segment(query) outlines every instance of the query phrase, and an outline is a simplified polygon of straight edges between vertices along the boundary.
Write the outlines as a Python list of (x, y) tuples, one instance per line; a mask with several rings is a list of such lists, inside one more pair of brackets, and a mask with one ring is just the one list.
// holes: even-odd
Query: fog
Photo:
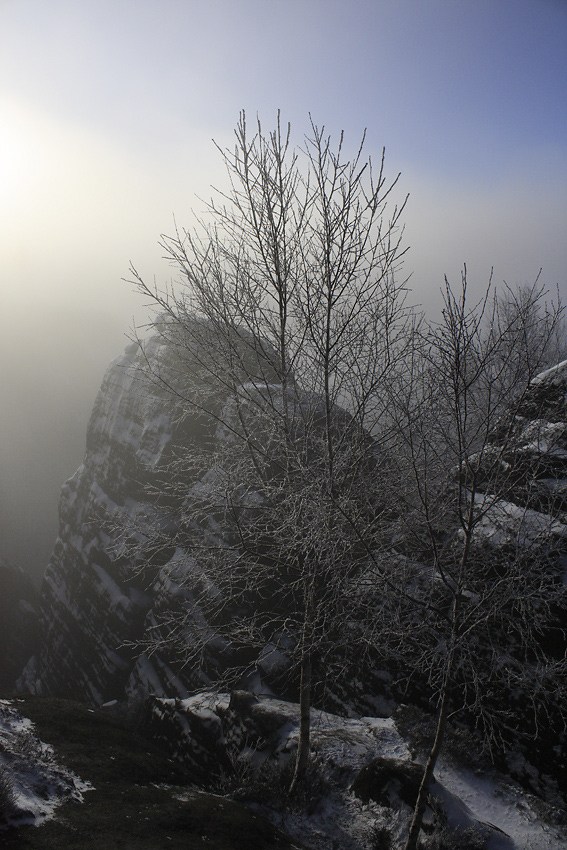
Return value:
[[(175, 273), (162, 258), (159, 233), (173, 231), (173, 213), (181, 226), (193, 224), (191, 207), (204, 208), (195, 195), (210, 196), (210, 182), (222, 187), (227, 183), (212, 143), (205, 137), (198, 141), (203, 167), (197, 174), (189, 168), (179, 181), (174, 168), (148, 169), (142, 161), (84, 137), (79, 144), (68, 131), (59, 135), (56, 167), (70, 150), (66, 166), (86, 175), (79, 185), (71, 179), (57, 185), (50, 171), (48, 184), (31, 194), (36, 219), (28, 224), (27, 210), (5, 222), (10, 238), (5, 247), (3, 308), (0, 318), (0, 551), (40, 581), (57, 535), (57, 507), (60, 487), (82, 462), (89, 414), (107, 366), (123, 350), (134, 323), (145, 324), (150, 313), (128, 282), (130, 260), (149, 281), (168, 282)], [(404, 217), (407, 254), (400, 275), (408, 280), (411, 301), (433, 314), (438, 310), (444, 274), (456, 283), (466, 261), (472, 296), (481, 294), (493, 269), (496, 285), (504, 280), (512, 286), (532, 283), (543, 265), (541, 282), (553, 295), (557, 286), (565, 299), (567, 197), (556, 189), (557, 175), (565, 182), (566, 166), (555, 153), (518, 164), (490, 186), (475, 186), (471, 181), (426, 174), (391, 156), (390, 176), (402, 170), (396, 202), (411, 193)], [(62, 207), (55, 223), (50, 218), (49, 201), (54, 196)]]
[(123, 349), (133, 322), (146, 322), (147, 311), (124, 279), (131, 261), (148, 281), (166, 282), (174, 272), (161, 258), (159, 234), (192, 224), (192, 208), (200, 214), (213, 185), (227, 188), (222, 163), (211, 139), (229, 148), (240, 109), (246, 108), (250, 126), (258, 113), (269, 130), (280, 107), (283, 122), (291, 121), (296, 144), (309, 129), (309, 113), (335, 135), (345, 128), (345, 153), (352, 153), (366, 126), (368, 151), (376, 164), (386, 146), (386, 180), (401, 172), (395, 203), (409, 193), (404, 244), (409, 248), (401, 275), (409, 280), (411, 302), (435, 312), (444, 275), (457, 282), (466, 261), (472, 295), (480, 295), (494, 268), (495, 283), (532, 284), (542, 266), (542, 285), (567, 297), (567, 194), (565, 6), (552, 0), (519, 0), (514, 4), (484, 0), (471, 4), (401, 0), (354, 0), (349, 4), (319, 0), (294, 0), (289, 7), (257, 0), (181, 3), (176, 0), (103, 0), (91, 5), (59, 0), (9, 0), (0, 9), (0, 552), (39, 579), (44, 570), (57, 533), (57, 504), (60, 487), (82, 461), (88, 417), (106, 367)]
[[(0, 538), (3, 554), (40, 581), (57, 534), (57, 507), (60, 487), (82, 462), (88, 418), (107, 366), (124, 349), (134, 321), (142, 325), (149, 315), (140, 298), (120, 276), (128, 277), (128, 259), (103, 227), (98, 226), (97, 253), (90, 265), (82, 259), (93, 252), (93, 242), (83, 237), (67, 251), (61, 246), (62, 257), (40, 274), (41, 252), (10, 266), (14, 287), (0, 318), (0, 405)], [(489, 192), (472, 192), (468, 186), (466, 207), (461, 205), (459, 187), (426, 181), (416, 175), (403, 175), (403, 188), (412, 189), (406, 213), (405, 242), (409, 248), (401, 274), (409, 279), (410, 299), (434, 314), (439, 304), (439, 291), (445, 273), (457, 282), (463, 262), (467, 262), (472, 293), (481, 293), (494, 264), (496, 282), (506, 279), (510, 285), (531, 283), (543, 264), (542, 282), (553, 293), (558, 283), (565, 297), (565, 251), (560, 234), (567, 211), (540, 181), (532, 194), (531, 216), (524, 215), (521, 204), (510, 203), (518, 178)], [(133, 260), (149, 278), (163, 283), (171, 278), (172, 270), (161, 257), (157, 227), (151, 243), (133, 239)], [(127, 243), (131, 225), (119, 231)], [(164, 213), (164, 231), (171, 223), (171, 216)], [(33, 284), (39, 275), (42, 287)], [(141, 233), (146, 238), (147, 223)]]
[(88, 419), (99, 387), (109, 363), (122, 352), (134, 325), (143, 325), (150, 314), (128, 281), (130, 261), (151, 281), (154, 274), (164, 283), (172, 272), (161, 258), (160, 233), (172, 231), (174, 210), (184, 222), (191, 222), (191, 205), (201, 206), (194, 193), (206, 194), (216, 171), (205, 166), (216, 157), (209, 138), (203, 134), (194, 148), (201, 169), (186, 168), (179, 177), (179, 159), (138, 156), (128, 148), (73, 123), (61, 121), (17, 101), (0, 97), (0, 113), (7, 121), (0, 125), (0, 153), (8, 153), (8, 160), (0, 158), (0, 233), (1, 279), (0, 346), (0, 555), (29, 572), (38, 582), (45, 569), (57, 535), (57, 509), (60, 487), (82, 462)]
[(0, 419), (0, 538), (4, 555), (39, 580), (47, 564), (56, 537), (58, 496), (62, 484), (81, 463), (85, 447), (86, 425), (95, 396), (107, 365), (123, 346), (124, 328), (107, 314), (91, 312), (88, 317), (61, 307), (42, 310), (41, 315), (14, 309), (0, 318), (0, 394), (2, 415)]

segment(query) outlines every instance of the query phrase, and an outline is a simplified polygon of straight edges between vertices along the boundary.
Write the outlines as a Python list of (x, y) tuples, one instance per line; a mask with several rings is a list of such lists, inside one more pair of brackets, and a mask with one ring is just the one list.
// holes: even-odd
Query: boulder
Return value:
[(416, 763), (378, 756), (360, 770), (356, 776), (351, 786), (351, 791), (366, 804), (371, 800), (387, 807), (394, 808), (399, 807), (401, 801), (411, 807), (415, 806), (423, 773), (423, 766)]

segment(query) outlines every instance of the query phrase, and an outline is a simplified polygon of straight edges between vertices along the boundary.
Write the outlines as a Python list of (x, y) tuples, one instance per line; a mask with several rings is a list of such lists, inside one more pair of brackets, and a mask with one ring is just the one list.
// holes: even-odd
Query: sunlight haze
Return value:
[(0, 7), (0, 246), (2, 307), (0, 313), (0, 551), (38, 578), (56, 538), (57, 490), (81, 461), (88, 417), (107, 364), (123, 350), (132, 323), (146, 320), (145, 307), (128, 282), (130, 262), (150, 281), (166, 282), (174, 273), (162, 259), (159, 235), (191, 224), (192, 209), (201, 214), (212, 185), (223, 188), (224, 170), (212, 140), (229, 147), (240, 110), (270, 129), (280, 108), (283, 122), (290, 121), (297, 145), (309, 128), (309, 115), (335, 136), (344, 128), (347, 150), (353, 150), (367, 127), (367, 151), (377, 162), (385, 145), (387, 179), (401, 172), (396, 202), (411, 194), (405, 216), (406, 265), (413, 301), (435, 309), (444, 274), (456, 280), (466, 261), (472, 286), (480, 293), (494, 267), (494, 280), (512, 285), (532, 283), (542, 268), (541, 283), (567, 300), (567, 4), (562, 0), (299, 0), (184, 0), (51, 0), (2, 0)]

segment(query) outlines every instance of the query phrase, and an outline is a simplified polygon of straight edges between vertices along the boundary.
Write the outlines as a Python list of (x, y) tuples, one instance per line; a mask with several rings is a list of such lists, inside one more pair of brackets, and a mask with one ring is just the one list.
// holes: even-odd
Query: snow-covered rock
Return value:
[[(88, 427), (86, 452), (83, 464), (61, 490), (59, 513), (59, 534), (41, 589), (40, 637), (38, 649), (20, 677), (19, 688), (24, 692), (80, 699), (91, 705), (99, 705), (113, 698), (123, 698), (127, 689), (186, 696), (186, 688), (163, 660), (140, 657), (140, 647), (157, 597), (167, 591), (159, 583), (159, 565), (155, 584), (140, 576), (132, 557), (119, 551), (119, 542), (140, 516), (155, 510), (146, 488), (157, 481), (158, 471), (168, 460), (172, 448), (203, 437), (202, 423), (177, 423), (171, 395), (164, 383), (175, 380), (175, 356), (159, 332), (142, 346), (134, 342), (110, 365), (96, 400)], [(148, 379), (147, 362), (152, 364), (156, 380)]]
[[(160, 612), (195, 609), (190, 588), (176, 578), (177, 565), (186, 570), (191, 560), (176, 544), (154, 552), (142, 563), (134, 544), (146, 519), (170, 523), (153, 493), (162, 492), (169, 460), (178, 453), (218, 437), (215, 427), (198, 415), (179, 417), (170, 391), (187, 377), (188, 360), (180, 366), (174, 349), (160, 332), (142, 346), (134, 342), (108, 369), (89, 423), (85, 461), (61, 491), (59, 536), (42, 586), (38, 648), (20, 676), (19, 687), (23, 692), (78, 699), (92, 706), (128, 699), (132, 703), (152, 695), (146, 721), (153, 734), (185, 757), (199, 775), (230, 768), (229, 736), (237, 751), (249, 746), (259, 753), (263, 745), (280, 747), (281, 756), (293, 751), (298, 721), (290, 704), (240, 697), (224, 704), (209, 694), (188, 697), (198, 689), (207, 689), (222, 665), (230, 665), (230, 647), (217, 642), (207, 660), (207, 669), (187, 669), (168, 645), (155, 652), (143, 650), (159, 621)], [(493, 473), (494, 456), (498, 456), (511, 486), (491, 501), (490, 489), (475, 496), (487, 509), (478, 530), (479, 543), (498, 547), (518, 538), (519, 524), (526, 544), (537, 546), (542, 537), (552, 537), (558, 552), (567, 556), (567, 369), (562, 366), (535, 379), (515, 422), (503, 422), (501, 428), (514, 434), (503, 452), (498, 427), (485, 454)], [(372, 688), (357, 667), (356, 656), (342, 678), (325, 684), (326, 707), (344, 715), (380, 713), (388, 707), (388, 670), (376, 668)], [(335, 743), (342, 739), (351, 759), (359, 751), (358, 769), (377, 754), (375, 739), (371, 747), (358, 743), (357, 721), (341, 720)], [(269, 641), (257, 654), (257, 672), (266, 682), (286, 665), (285, 652)], [(407, 758), (405, 744), (399, 739), (388, 748), (388, 757)], [(199, 380), (199, 364), (207, 354), (196, 351), (194, 382)], [(210, 477), (201, 473), (193, 492), (210, 484)], [(220, 409), (226, 408), (227, 395), (209, 400)], [(376, 720), (383, 736), (392, 735), (386, 722)]]
[[(79, 699), (95, 707), (112, 699), (142, 699), (149, 693), (172, 697), (185, 697), (200, 679), (200, 671), (182, 670), (174, 651), (146, 654), (143, 646), (159, 611), (192, 604), (191, 593), (175, 579), (177, 561), (188, 563), (187, 555), (174, 547), (136, 555), (137, 543), (144, 544), (143, 528), (159, 522), (176, 524), (164, 507), (156, 505), (173, 455), (217, 438), (214, 418), (179, 413), (172, 387), (182, 392), (188, 381), (198, 386), (205, 356), (202, 326), (197, 340), (174, 340), (163, 324), (144, 344), (133, 342), (109, 367), (96, 400), (88, 428), (85, 461), (62, 488), (59, 509), (59, 535), (42, 584), (38, 648), (18, 680), (21, 692)], [(200, 388), (209, 393), (208, 406), (221, 409), (227, 404), (228, 389), (214, 397), (203, 383)], [(262, 380), (274, 377), (268, 360), (261, 365)]]
[[(382, 827), (401, 839), (407, 830), (419, 779), (420, 766), (413, 763), (408, 744), (392, 718), (361, 717), (345, 718), (321, 711), (312, 711), (311, 748), (318, 779), (308, 811), (294, 811), (276, 799), (257, 806), (258, 810), (310, 847), (319, 850), (332, 846), (346, 850), (360, 850), (374, 846), (376, 831)], [(246, 799), (246, 785), (254, 775), (270, 777), (269, 767), (288, 764), (297, 749), (300, 713), (299, 705), (267, 696), (233, 690), (232, 694), (204, 692), (185, 700), (151, 699), (145, 727), (156, 732), (162, 745), (210, 787), (225, 791), (231, 787), (238, 798)], [(431, 829), (445, 822), (456, 842), (461, 834), (471, 829), (486, 840), (486, 850), (554, 850), (567, 847), (567, 831), (539, 814), (537, 801), (499, 772), (482, 773), (441, 760), (431, 791), (431, 805), (426, 818)], [(382, 775), (382, 793), (367, 793), (370, 784), (363, 777)], [(399, 776), (410, 778), (402, 790)]]
[(84, 793), (92, 787), (56, 761), (53, 749), (38, 738), (32, 722), (21, 714), (14, 702), (0, 700), (0, 827), (28, 824), (39, 825), (54, 816), (57, 809), (64, 801), (72, 800), (82, 802)]
[[(134, 343), (108, 368), (88, 426), (86, 454), (82, 465), (62, 489), (59, 512), (59, 534), (41, 589), (40, 633), (37, 650), (25, 668), (17, 685), (22, 692), (81, 700), (94, 707), (114, 699), (136, 702), (150, 694), (181, 699), (218, 677), (226, 668), (240, 664), (231, 645), (219, 638), (209, 644), (205, 661), (198, 670), (184, 663), (172, 641), (165, 641), (158, 651), (148, 645), (163, 626), (163, 613), (191, 611), (191, 617), (204, 629), (190, 580), (193, 558), (173, 538), (179, 526), (179, 516), (167, 500), (172, 458), (218, 441), (226, 444), (231, 436), (224, 433), (235, 401), (230, 397), (230, 383), (209, 387), (210, 374), (203, 364), (210, 353), (206, 349), (206, 327), (200, 326), (194, 336), (179, 340), (166, 324), (143, 344)], [(281, 386), (276, 384), (270, 351), (264, 346), (260, 353), (244, 334), (237, 339), (247, 360), (242, 384), (254, 410), (256, 394), (268, 393), (276, 405)], [(280, 674), (287, 662), (281, 647), (258, 647), (258, 671), (268, 681)], [(324, 428), (324, 412), (319, 397), (294, 392), (291, 403), (298, 412), (298, 429), (307, 414)], [(221, 425), (213, 418), (176, 404), (176, 391), (182, 394), (204, 393), (208, 410), (223, 411)], [(186, 491), (191, 486), (192, 496), (206, 498), (214, 471), (200, 470), (194, 481), (183, 479)], [(157, 547), (147, 546), (144, 528), (162, 526), (171, 537)], [(199, 566), (195, 565), (194, 587), (208, 581)], [(358, 677), (351, 676), (350, 690), (367, 694)], [(348, 414), (337, 410), (338, 428), (344, 427)], [(333, 695), (339, 701), (347, 696), (338, 684)], [(209, 510), (204, 520), (211, 528), (213, 521)]]

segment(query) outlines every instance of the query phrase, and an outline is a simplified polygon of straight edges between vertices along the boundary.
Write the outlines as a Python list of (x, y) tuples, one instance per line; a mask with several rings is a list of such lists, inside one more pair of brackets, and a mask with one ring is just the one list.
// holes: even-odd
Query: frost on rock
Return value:
[(552, 538), (567, 538), (567, 525), (554, 519), (550, 515), (522, 507), (508, 501), (484, 494), (475, 494), (475, 505), (481, 517), (475, 526), (474, 535), (477, 542), (486, 541), (496, 548), (512, 544), (528, 549)]
[[(264, 744), (281, 760), (290, 759), (297, 745), (298, 709), (293, 704), (254, 694), (276, 689), (288, 662), (287, 646), (269, 634), (264, 647), (255, 648), (253, 679), (238, 684), (250, 692), (238, 702), (216, 695), (189, 697), (199, 689), (214, 687), (214, 677), (232, 664), (229, 645), (211, 632), (207, 657), (198, 669), (190, 669), (164, 639), (157, 649), (151, 638), (163, 627), (163, 613), (174, 613), (181, 638), (191, 639), (191, 631), (210, 629), (198, 604), (199, 594), (220, 592), (178, 540), (179, 520), (173, 511), (165, 514), (151, 494), (167, 483), (167, 463), (181, 451), (199, 449), (200, 441), (218, 441), (224, 452), (231, 431), (174, 409), (169, 386), (188, 375), (181, 372), (163, 334), (158, 333), (141, 346), (133, 343), (108, 369), (90, 419), (84, 463), (61, 490), (59, 535), (44, 581), (41, 596), (41, 631), (35, 652), (18, 683), (22, 691), (81, 700), (92, 706), (122, 700), (141, 703), (150, 695), (147, 723), (203, 776), (232, 769), (232, 759), (244, 753), (261, 762)], [(567, 535), (567, 485), (566, 362), (534, 379), (521, 413), (512, 424), (514, 437), (505, 453), (496, 433), (478, 459), (478, 476), (487, 491), (474, 497), (480, 515), (475, 542), (496, 547), (520, 544), (530, 549), (551, 538), (563, 552)], [(392, 707), (388, 670), (361, 671), (356, 656), (343, 681), (328, 682), (324, 706), (350, 719), (314, 712), (313, 751), (330, 772), (343, 770), (348, 776), (378, 753), (400, 760), (408, 759), (407, 746), (390, 720), (354, 718), (354, 714), (389, 713)], [(344, 848), (366, 846), (354, 833), (367, 834), (372, 818), (378, 825), (384, 821), (378, 806), (365, 810), (361, 801), (343, 793), (326, 804), (310, 827), (300, 824), (315, 846), (330, 847), (333, 823)], [(440, 783), (468, 807), (471, 818), (502, 824), (502, 830), (521, 836), (521, 816), (515, 815), (515, 827), (498, 820), (500, 811), (476, 804), (487, 789), (458, 790), (456, 777), (439, 773)], [(193, 500), (202, 498), (204, 527), (223, 544), (223, 529), (207, 504), (219, 485), (219, 472), (213, 466), (185, 482)], [(148, 554), (143, 528), (152, 523), (171, 534), (171, 544)], [(318, 418), (318, 397), (305, 398), (295, 387), (288, 390), (299, 415)], [(251, 406), (261, 391), (277, 398), (281, 386), (258, 379), (247, 386)], [(495, 498), (489, 494), (494, 469), (510, 480), (510, 491)], [(253, 508), (262, 502), (258, 492), (241, 492), (241, 504)], [(231, 401), (225, 396), (213, 399), (218, 411), (229, 411)], [(502, 433), (509, 434), (511, 422), (502, 422)], [(536, 840), (533, 848), (552, 846)], [(196, 351), (196, 363), (208, 356)], [(518, 839), (517, 848), (533, 846)], [(412, 573), (419, 570), (408, 560)]]
[(541, 454), (558, 458), (567, 458), (567, 422), (552, 422), (542, 419), (534, 419), (519, 423), (516, 439), (518, 450), (526, 453)]
[(52, 748), (38, 739), (31, 721), (19, 714), (15, 702), (0, 700), (0, 828), (24, 823), (38, 825), (53, 817), (58, 806), (71, 799), (82, 803), (84, 793), (93, 787), (56, 762)]
[[(227, 412), (233, 404), (226, 386), (212, 388), (205, 382), (211, 378), (202, 364), (211, 354), (203, 348), (203, 327), (194, 340), (167, 340), (168, 328), (163, 327), (142, 345), (130, 345), (107, 371), (89, 422), (84, 463), (61, 489), (59, 534), (42, 586), (38, 648), (18, 681), (20, 691), (82, 700), (92, 706), (113, 700), (138, 699), (149, 694), (181, 698), (219, 678), (237, 663), (236, 654), (222, 637), (212, 633), (199, 668), (189, 665), (179, 648), (211, 629), (198, 605), (204, 593), (211, 599), (220, 592), (203, 568), (176, 540), (183, 525), (183, 505), (167, 503), (172, 463), (182, 451), (190, 455), (226, 439), (216, 420), (178, 405), (170, 387), (178, 387), (181, 395), (188, 385), (205, 395), (211, 408)], [(218, 485), (218, 470), (212, 466), (184, 476), (185, 493), (203, 504), (202, 524), (211, 539), (223, 545), (224, 528), (207, 504)], [(257, 359), (248, 366), (252, 382), (243, 385), (252, 405), (260, 392), (276, 399), (282, 394), (267, 352), (262, 351), (265, 362), (259, 363), (253, 344), (245, 342), (247, 357)], [(285, 648), (257, 647), (260, 672), (250, 669), (269, 682), (286, 665)], [(297, 407), (299, 428), (304, 415), (323, 414), (319, 399), (290, 388), (290, 400)], [(255, 507), (263, 501), (259, 493), (243, 489), (238, 497), (243, 507)], [(163, 543), (153, 546), (151, 529), (159, 528)]]
[[(264, 695), (255, 696), (242, 690), (230, 693), (204, 692), (184, 700), (154, 699), (146, 722), (165, 749), (192, 769), (211, 788), (234, 794), (236, 799), (251, 800), (249, 804), (311, 850), (374, 850), (377, 832), (385, 829), (395, 841), (404, 842), (413, 806), (396, 796), (395, 781), (391, 793), (393, 804), (360, 797), (351, 790), (358, 774), (377, 757), (403, 769), (411, 765), (410, 748), (392, 718), (361, 717), (347, 718), (316, 710), (312, 714), (312, 755), (314, 779), (307, 806), (296, 807), (284, 805), (285, 785), (278, 785), (272, 799), (261, 801), (241, 795), (245, 790), (238, 777), (257, 775), (259, 787), (293, 759), (297, 746), (300, 714), (299, 705)], [(566, 830), (546, 821), (538, 813), (536, 802), (516, 784), (496, 771), (482, 774), (441, 760), (436, 772), (427, 819), (432, 826), (437, 816), (458, 834), (470, 830), (487, 840), (486, 850), (560, 850), (567, 847)]]
[(18, 686), (21, 691), (79, 699), (93, 705), (142, 693), (186, 695), (187, 685), (171, 665), (171, 656), (149, 658), (142, 653), (146, 635), (157, 625), (156, 606), (165, 611), (171, 594), (184, 602), (176, 577), (187, 557), (164, 552), (152, 562), (144, 556), (145, 528), (171, 521), (155, 506), (151, 491), (177, 448), (194, 445), (204, 437), (203, 422), (179, 417), (167, 386), (180, 378), (174, 353), (160, 332), (141, 345), (133, 344), (108, 368), (88, 425), (87, 448), (83, 464), (61, 490), (59, 535), (44, 579), (41, 595), (41, 630), (35, 654), (20, 677)]

